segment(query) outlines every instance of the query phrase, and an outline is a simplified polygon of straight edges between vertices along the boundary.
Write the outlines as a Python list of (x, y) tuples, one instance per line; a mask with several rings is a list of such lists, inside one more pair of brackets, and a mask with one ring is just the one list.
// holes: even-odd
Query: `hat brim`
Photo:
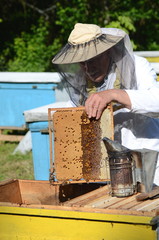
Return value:
[(62, 48), (60, 52), (53, 58), (52, 63), (57, 64), (65, 64), (82, 62), (86, 61), (106, 51), (115, 45), (125, 37), (123, 36), (118, 36), (106, 34), (102, 34), (99, 38), (92, 40), (89, 42), (81, 44), (75, 45), (73, 45), (69, 43), (66, 44), (64, 48)]

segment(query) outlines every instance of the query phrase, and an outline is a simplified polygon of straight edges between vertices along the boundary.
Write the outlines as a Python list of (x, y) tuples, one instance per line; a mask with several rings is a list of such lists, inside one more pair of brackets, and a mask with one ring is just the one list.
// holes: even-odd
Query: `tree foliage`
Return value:
[(29, 71), (38, 72), (49, 71), (52, 55), (57, 51), (56, 47), (58, 46), (57, 42), (54, 44), (49, 44), (48, 41), (49, 32), (48, 29), (48, 25), (49, 23), (42, 18), (40, 18), (39, 24), (37, 28), (34, 26), (32, 26), (31, 31), (31, 33), (22, 32), (20, 36), (21, 37), (16, 37), (14, 40), (13, 49), (15, 53), (14, 57), (8, 61), (8, 70), (11, 71), (23, 71), (27, 72)]
[(67, 41), (69, 35), (75, 23), (79, 22), (84, 23), (93, 23), (103, 27), (116, 27), (125, 30), (130, 36), (135, 50), (141, 50), (146, 51), (159, 49), (158, 33), (159, 29), (159, 16), (158, 12), (159, 0), (154, 1), (144, 0), (135, 1), (129, 0), (113, 0), (115, 1), (105, 0), (96, 1), (92, 0), (47, 0), (0, 0), (0, 30), (1, 34), (0, 49), (0, 71), (53, 71), (53, 65), (50, 63), (53, 56)]

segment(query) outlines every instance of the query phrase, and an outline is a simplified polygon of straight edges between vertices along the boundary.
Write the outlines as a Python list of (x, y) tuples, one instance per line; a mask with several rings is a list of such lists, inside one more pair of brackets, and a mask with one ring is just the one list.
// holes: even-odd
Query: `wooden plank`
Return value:
[(122, 200), (118, 202), (109, 207), (109, 208), (114, 209), (120, 209), (118, 208), (122, 209), (125, 208), (123, 209), (127, 209), (127, 207), (126, 206), (131, 203), (135, 201), (133, 200), (136, 200), (136, 195), (134, 195), (129, 197), (123, 198), (120, 199)]
[(6, 180), (0, 181), (0, 187), (3, 186), (7, 186), (5, 185), (10, 184), (18, 180), (12, 179), (8, 179)]
[[(56, 182), (51, 179), (50, 182), (50, 183), (55, 186), (58, 185), (71, 184), (75, 184), (79, 183), (77, 184), (85, 183), (87, 182), (86, 181), (84, 180), (78, 180), (78, 182), (76, 181), (71, 181), (73, 180), (69, 181), (56, 181)], [(94, 183), (105, 182), (103, 183), (108, 182), (110, 181), (110, 177), (109, 179), (105, 179), (101, 180), (97, 179), (99, 180), (93, 180), (89, 181), (86, 183)]]
[(100, 188), (90, 192), (82, 195), (73, 199), (63, 203), (63, 205), (67, 206), (78, 205), (79, 202), (83, 203), (82, 204), (83, 206), (85, 200), (86, 202), (90, 200), (88, 199), (93, 199), (98, 197), (99, 196), (100, 196), (109, 192), (109, 187), (107, 184), (106, 186), (100, 187)]
[(10, 135), (0, 134), (0, 141), (4, 141), (15, 142), (13, 141), (17, 142), (21, 141), (24, 136), (20, 135)]
[(84, 206), (84, 207), (88, 205), (89, 203), (90, 205), (90, 206), (95, 202), (96, 202), (98, 198), (98, 202), (101, 198), (104, 199), (105, 199), (105, 194), (104, 197), (102, 192), (101, 194), (94, 196), (92, 196), (83, 200), (72, 205), (73, 206)]
[(87, 203), (84, 207), (88, 207), (99, 208), (104, 208), (100, 206), (102, 206), (106, 203), (110, 201), (112, 200), (110, 199), (112, 199), (110, 195), (106, 195), (108, 196), (102, 196), (101, 198), (95, 199), (93, 200), (95, 201), (91, 201)]
[(7, 181), (2, 181), (1, 185), (0, 186), (0, 202), (8, 202), (21, 204), (22, 202), (22, 197), (20, 191), (19, 185), (19, 181), (17, 180), (9, 180)]
[(132, 196), (124, 199), (121, 203), (117, 204), (116, 204), (111, 208), (115, 208), (114, 209), (116, 208), (125, 209), (130, 209), (134, 208), (134, 207), (139, 205), (141, 203), (137, 201), (136, 202), (136, 197), (137, 195), (136, 194)]
[[(85, 212), (96, 213), (109, 214), (124, 215), (141, 216), (148, 216), (152, 217), (156, 216), (156, 212), (152, 211), (148, 212), (143, 210), (143, 211), (130, 210), (118, 209), (104, 209), (87, 207), (73, 207), (56, 205), (40, 205), (32, 204), (30, 205), (22, 204), (21, 207), (26, 208), (46, 209), (58, 210), (67, 211), (72, 211)], [(0, 201), (0, 206), (5, 206), (3, 202), (2, 205)], [(13, 203), (12, 206), (14, 206), (15, 205)], [(16, 204), (15, 204), (16, 207), (18, 205)]]
[(127, 209), (127, 210), (131, 209), (135, 206), (139, 204), (136, 200), (135, 197), (133, 200), (128, 203), (124, 205), (120, 206), (120, 209)]
[(152, 211), (150, 212), (155, 212), (156, 216), (158, 216), (159, 214), (159, 207), (156, 208)]
[(136, 201), (135, 196), (127, 200), (123, 200), (121, 203), (117, 204), (116, 204), (112, 207), (109, 208), (113, 209), (113, 208), (115, 209), (120, 208), (121, 210), (126, 209), (124, 210), (129, 210), (144, 211), (142, 210), (148, 211), (155, 210), (155, 208), (159, 206), (159, 200), (148, 200), (140, 202)]
[(46, 204), (51, 205), (49, 204), (55, 205), (59, 204), (59, 186), (54, 186), (50, 185), (49, 181), (23, 181), (19, 180), (20, 191), (21, 193), (22, 199), (22, 203), (32, 204), (33, 203)]
[(22, 133), (27, 130), (26, 126), (21, 127), (11, 126), (0, 126), (0, 141), (4, 141), (15, 142), (19, 142), (23, 139), (24, 135), (24, 134), (19, 135), (15, 134), (4, 134), (3, 131), (6, 130), (10, 130), (21, 131)]
[(3, 202), (8, 202), (20, 204), (46, 204), (51, 205), (49, 204), (55, 205), (59, 204), (59, 187), (58, 185), (54, 186), (50, 185), (49, 181), (45, 181), (25, 180), (6, 180), (8, 181), (4, 181), (0, 182), (0, 201)]
[(150, 211), (155, 210), (155, 208), (159, 207), (159, 199), (155, 199), (153, 200), (147, 200), (142, 202), (142, 203), (131, 208), (132, 210), (143, 211), (141, 210)]
[(108, 196), (109, 197), (105, 197), (105, 199), (102, 199), (102, 202), (99, 198), (99, 202), (97, 199), (93, 204), (93, 206), (92, 204), (93, 203), (91, 203), (87, 205), (84, 206), (86, 207), (90, 207), (90, 205), (91, 205), (95, 208), (107, 208), (115, 203), (120, 202), (118, 201), (122, 201), (122, 199), (120, 198)]
[(27, 129), (26, 126), (22, 127), (12, 126), (0, 126), (0, 130), (18, 130), (25, 131)]

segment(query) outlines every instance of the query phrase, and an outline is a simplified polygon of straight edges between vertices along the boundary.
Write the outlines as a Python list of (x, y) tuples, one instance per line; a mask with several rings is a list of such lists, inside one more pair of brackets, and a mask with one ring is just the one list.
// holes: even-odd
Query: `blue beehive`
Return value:
[(0, 128), (7, 127), (25, 127), (25, 120), (23, 115), (23, 111), (38, 107), (55, 102), (56, 101), (55, 96), (55, 91), (56, 87), (60, 80), (58, 73), (38, 73), (34, 72), (30, 73), (22, 72), (24, 73), (14, 72), (0, 72), (0, 100), (1, 98), (0, 105)]
[(42, 122), (34, 122), (29, 124), (29, 128), (31, 132), (32, 144), (33, 165), (34, 171), (34, 179), (37, 180), (49, 180), (50, 159), (49, 141), (48, 126), (48, 122), (46, 121)]

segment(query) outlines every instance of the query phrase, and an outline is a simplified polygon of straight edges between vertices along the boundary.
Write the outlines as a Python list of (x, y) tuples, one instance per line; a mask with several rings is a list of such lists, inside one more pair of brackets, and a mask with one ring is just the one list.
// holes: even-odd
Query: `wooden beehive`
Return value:
[(73, 240), (90, 239), (95, 240), (100, 239), (118, 240), (116, 239), (128, 240), (126, 239), (135, 240), (157, 240), (159, 219), (158, 217), (159, 211), (159, 199), (148, 199), (144, 201), (136, 201), (136, 197), (138, 194), (128, 197), (119, 198), (110, 196), (108, 185), (98, 187), (94, 190), (89, 187), (92, 185), (97, 185), (97, 183), (72, 184), (62, 185), (59, 184), (53, 185), (48, 181), (20, 180), (13, 180), (3, 183), (0, 182), (0, 239), (3, 240), (14, 239), (51, 240), (55, 240), (59, 239), (64, 240), (68, 239)]
[(100, 120), (89, 119), (86, 114), (83, 107), (75, 108), (69, 108), (49, 109), (49, 123), (50, 145), (51, 173), (51, 179), (54, 182), (76, 182), (83, 181), (81, 182), (96, 181), (105, 181), (109, 180), (109, 173), (107, 161), (107, 153), (104, 145), (102, 139), (103, 137), (107, 137), (113, 139), (114, 128), (113, 127), (113, 118), (112, 107), (108, 106), (105, 111), (104, 111)]

